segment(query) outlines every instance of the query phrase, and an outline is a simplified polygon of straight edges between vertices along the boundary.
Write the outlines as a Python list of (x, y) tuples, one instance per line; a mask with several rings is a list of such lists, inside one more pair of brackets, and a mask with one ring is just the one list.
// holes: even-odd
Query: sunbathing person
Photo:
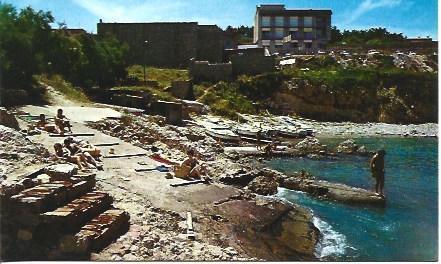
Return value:
[[(80, 170), (84, 170), (86, 168), (84, 167), (89, 168), (89, 165), (86, 160), (84, 156), (85, 155), (72, 155), (70, 151), (66, 148), (65, 148), (59, 143), (55, 143), (54, 146), (55, 153), (57, 158), (62, 159), (75, 164), (79, 167)], [(84, 163), (85, 165), (81, 164)]]
[(93, 145), (87, 141), (86, 141), (79, 139), (75, 139), (72, 137), (67, 137), (65, 141), (65, 145), (67, 141), (67, 143), (75, 144), (80, 148), (82, 152), (86, 152), (90, 154), (94, 159), (99, 159), (101, 156), (101, 150)]
[(72, 138), (66, 138), (64, 141), (64, 147), (70, 151), (71, 155), (78, 155), (83, 158), (83, 156), (85, 160), (99, 170), (101, 170), (103, 169), (102, 165), (98, 164), (97, 162), (91, 154), (86, 150), (82, 148), (77, 144), (72, 141)]
[(57, 125), (60, 130), (64, 132), (64, 128), (66, 128), (67, 127), (69, 132), (72, 133), (70, 122), (63, 113), (63, 111), (62, 109), (58, 109), (57, 112), (57, 114), (54, 120), (55, 120), (55, 124)]
[(188, 157), (187, 159), (182, 162), (180, 166), (176, 166), (175, 169), (175, 174), (177, 177), (186, 178), (192, 178), (201, 179), (203, 175), (206, 175), (206, 171), (205, 167), (202, 166), (197, 159), (196, 159), (194, 150), (189, 149), (187, 153)]
[(39, 120), (36, 125), (36, 127), (37, 129), (49, 132), (56, 133), (62, 133), (62, 131), (54, 124), (49, 124), (44, 114), (40, 114), (39, 119)]

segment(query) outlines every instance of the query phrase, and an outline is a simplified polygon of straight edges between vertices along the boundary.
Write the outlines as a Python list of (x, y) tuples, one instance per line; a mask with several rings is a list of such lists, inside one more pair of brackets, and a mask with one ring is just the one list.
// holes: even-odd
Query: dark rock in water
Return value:
[(252, 181), (248, 184), (248, 189), (258, 194), (263, 195), (272, 195), (276, 193), (277, 193), (278, 183), (276, 179), (272, 177), (262, 176), (258, 176), (260, 177), (257, 177)]

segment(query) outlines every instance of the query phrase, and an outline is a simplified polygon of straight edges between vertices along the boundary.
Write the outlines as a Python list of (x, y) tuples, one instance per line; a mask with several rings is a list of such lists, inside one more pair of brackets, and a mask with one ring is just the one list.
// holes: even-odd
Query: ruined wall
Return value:
[(221, 62), (223, 54), (224, 42), (225, 42), (222, 30), (218, 27), (213, 25), (199, 25), (197, 30), (198, 34), (198, 38), (196, 43), (197, 45), (197, 54), (196, 59), (202, 61), (208, 61), (212, 63)]
[(262, 73), (266, 72), (270, 72), (275, 70), (275, 58), (272, 56), (264, 56), (262, 52), (262, 54), (251, 52), (249, 53), (242, 53), (231, 55), (230, 58), (232, 65), (233, 74), (236, 76), (243, 74), (253, 75)]
[[(97, 35), (113, 34), (119, 40), (128, 44), (129, 48), (128, 62), (132, 64), (145, 64), (159, 67), (182, 68), (188, 68), (189, 58), (198, 58), (212, 62), (218, 62), (222, 60), (223, 44), (223, 33), (221, 29), (216, 26), (201, 26), (194, 22), (188, 22), (184, 23), (97, 23)], [(150, 41), (146, 48), (144, 41)]]
[(194, 82), (209, 81), (215, 82), (225, 80), (230, 80), (232, 77), (232, 63), (221, 63), (211, 64), (207, 61), (193, 61), (190, 68), (190, 74), (193, 78)]

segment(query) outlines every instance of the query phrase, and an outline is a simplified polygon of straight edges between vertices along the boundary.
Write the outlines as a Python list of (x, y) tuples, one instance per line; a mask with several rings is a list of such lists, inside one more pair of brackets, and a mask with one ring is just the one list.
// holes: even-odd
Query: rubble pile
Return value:
[[(170, 125), (166, 125), (162, 117), (150, 116), (137, 116), (136, 118), (132, 118), (130, 123), (123, 120), (107, 120), (94, 123), (88, 123), (90, 127), (97, 129), (103, 132), (122, 139), (134, 145), (151, 151), (156, 150), (168, 159), (173, 161), (180, 162), (184, 160), (187, 156), (186, 152), (190, 149), (194, 150), (198, 159), (204, 162), (209, 176), (213, 178), (219, 178), (220, 175), (231, 174), (231, 170), (243, 168), (244, 164), (238, 163), (237, 160), (232, 161), (227, 155), (223, 154), (223, 147), (214, 139), (206, 135), (203, 128), (195, 126), (190, 126), (182, 127)], [(245, 165), (247, 169), (250, 166)]]
[(331, 53), (329, 56), (336, 61), (336, 63), (340, 65), (344, 68), (355, 67), (378, 67), (382, 65), (386, 61), (391, 61), (395, 67), (405, 69), (409, 69), (413, 71), (420, 72), (433, 72), (437, 71), (437, 65), (435, 61), (431, 61), (427, 55), (413, 54), (408, 54), (397, 52), (389, 55), (383, 54), (346, 54), (344, 55), (335, 53)]
[(31, 142), (23, 135), (18, 131), (8, 127), (1, 125), (0, 126), (0, 182), (6, 178), (6, 176), (18, 168), (18, 166), (23, 167), (33, 164), (44, 163), (48, 162), (49, 153), (42, 145)]
[[(129, 231), (116, 240), (116, 241), (98, 254), (92, 254), (92, 260), (132, 261), (169, 260), (171, 259), (184, 261), (187, 260), (197, 261), (220, 260), (249, 260), (251, 259), (241, 257), (239, 253), (231, 247), (222, 245), (228, 244), (229, 237), (223, 237), (224, 242), (219, 245), (206, 243), (199, 238), (199, 234), (196, 234), (196, 240), (189, 240), (186, 234), (186, 220), (185, 213), (179, 213), (169, 210), (165, 210), (158, 208), (152, 206), (151, 202), (146, 199), (142, 196), (135, 193), (127, 192), (123, 192), (117, 188), (113, 188), (110, 192), (114, 199), (115, 206), (126, 209), (131, 215)], [(198, 227), (203, 216), (194, 215), (193, 223)]]
[(393, 54), (393, 61), (395, 66), (399, 68), (412, 69), (410, 70), (421, 72), (433, 72), (437, 70), (436, 68), (432, 68), (427, 58), (427, 56), (421, 55), (409, 55), (402, 53), (395, 53), (397, 54)]
[(111, 135), (122, 139), (133, 144), (144, 148), (148, 147), (155, 146), (161, 149), (162, 145), (155, 145), (160, 142), (166, 145), (168, 148), (177, 149), (184, 153), (190, 148), (194, 149), (198, 157), (204, 160), (212, 160), (216, 150), (220, 149), (215, 140), (210, 137), (206, 137), (202, 129), (197, 127), (181, 127), (164, 124), (161, 117), (141, 116), (135, 118), (129, 123), (124, 124), (120, 121), (114, 120), (110, 120), (88, 124), (93, 128), (98, 129)]
[(9, 183), (3, 182), (0, 187), (0, 196), (2, 207), (1, 221), (2, 225), (1, 231), (2, 259), (7, 260), (85, 260), (89, 258), (91, 251), (99, 250), (108, 245), (114, 239), (127, 230), (129, 223), (129, 215), (124, 211), (116, 209), (112, 206), (113, 199), (108, 193), (95, 191), (95, 174), (77, 174), (77, 168), (69, 164), (49, 166), (33, 178), (25, 178), (19, 181)]

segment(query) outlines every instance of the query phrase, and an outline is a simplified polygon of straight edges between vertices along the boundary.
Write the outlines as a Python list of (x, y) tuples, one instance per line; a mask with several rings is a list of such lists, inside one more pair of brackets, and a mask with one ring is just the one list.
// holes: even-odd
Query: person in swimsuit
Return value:
[(206, 174), (205, 168), (201, 165), (197, 159), (196, 159), (194, 150), (191, 149), (187, 151), (188, 158), (181, 163), (181, 167), (187, 167), (189, 171), (188, 175), (189, 176), (187, 177), (200, 179), (202, 176)]
[(57, 112), (57, 114), (54, 120), (55, 120), (55, 123), (58, 127), (60, 131), (64, 132), (64, 128), (67, 127), (69, 132), (72, 133), (70, 122), (63, 113), (63, 111), (62, 109), (58, 109)]
[(382, 196), (384, 196), (383, 191), (385, 174), (384, 163), (384, 157), (386, 153), (385, 150), (379, 150), (372, 158), (370, 162), (370, 166), (372, 174), (372, 177), (376, 179), (376, 183), (375, 187), (376, 193)]
[(81, 157), (81, 159), (86, 161), (86, 163), (89, 163), (99, 170), (103, 170), (102, 165), (99, 165), (90, 153), (82, 149), (78, 144), (74, 143), (71, 137), (64, 139), (64, 147), (70, 151), (71, 155), (77, 155)]
[(52, 133), (61, 133), (61, 131), (57, 126), (53, 124), (49, 124), (44, 114), (40, 114), (39, 119), (39, 120), (36, 125), (36, 128), (40, 130), (46, 131)]
[(55, 153), (57, 158), (66, 160), (67, 161), (75, 164), (78, 165), (78, 166), (80, 170), (84, 170), (85, 168), (82, 163), (83, 161), (87, 167), (87, 163), (84, 158), (80, 155), (72, 155), (70, 151), (66, 148), (64, 148), (62, 144), (58, 143), (57, 142), (54, 146)]

